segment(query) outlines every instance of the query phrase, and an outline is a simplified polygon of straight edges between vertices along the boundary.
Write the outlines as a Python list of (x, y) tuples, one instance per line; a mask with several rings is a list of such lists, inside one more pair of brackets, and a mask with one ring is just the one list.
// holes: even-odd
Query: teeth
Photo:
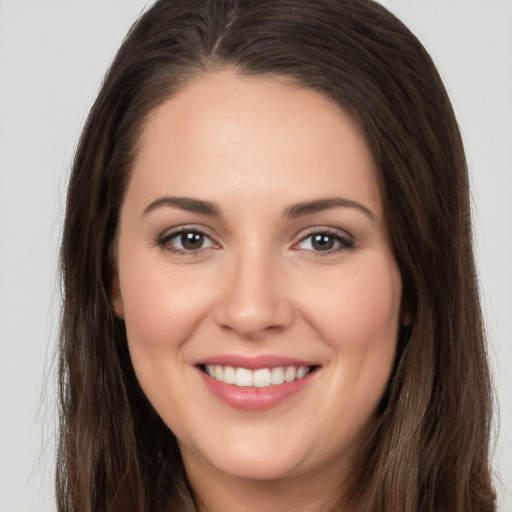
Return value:
[(261, 388), (291, 382), (305, 377), (310, 371), (310, 367), (295, 367), (291, 366), (287, 367), (265, 368), (252, 371), (245, 368), (235, 368), (230, 366), (210, 365), (205, 365), (205, 372), (211, 377), (227, 384), (234, 384), (240, 387), (257, 387)]
[(253, 385), (256, 387), (267, 387), (271, 385), (271, 371), (268, 369), (260, 369), (253, 372)]
[(252, 386), (253, 380), (253, 372), (250, 370), (243, 368), (237, 368), (235, 372), (235, 384), (238, 386)]
[(279, 367), (277, 368), (273, 368), (271, 372), (271, 381), (272, 385), (279, 385), (283, 383), (284, 383), (284, 373), (283, 368)]
[(235, 384), (236, 380), (236, 375), (235, 370), (233, 367), (227, 366), (225, 368), (224, 366), (223, 382), (227, 383), (228, 384)]
[(305, 376), (308, 372), (308, 368), (304, 367), (299, 367), (296, 373), (296, 379), (299, 379)]
[(287, 367), (284, 371), (284, 378), (285, 382), (292, 382), (296, 377), (296, 369), (293, 367)]

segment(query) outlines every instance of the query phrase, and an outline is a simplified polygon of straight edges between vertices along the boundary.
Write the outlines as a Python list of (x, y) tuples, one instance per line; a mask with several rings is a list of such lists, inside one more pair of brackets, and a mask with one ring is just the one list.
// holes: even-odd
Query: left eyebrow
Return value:
[(295, 218), (320, 212), (326, 210), (336, 208), (354, 208), (360, 211), (370, 218), (372, 221), (376, 219), (376, 215), (369, 209), (360, 203), (356, 201), (341, 197), (334, 197), (330, 198), (323, 198), (310, 201), (302, 202), (297, 203), (286, 208), (283, 214), (283, 218)]

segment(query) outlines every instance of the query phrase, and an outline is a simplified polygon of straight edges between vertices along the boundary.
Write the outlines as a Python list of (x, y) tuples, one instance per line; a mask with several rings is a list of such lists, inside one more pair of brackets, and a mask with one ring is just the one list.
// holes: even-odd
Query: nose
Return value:
[(293, 317), (293, 307), (284, 281), (274, 260), (270, 257), (263, 256), (259, 250), (250, 254), (241, 255), (228, 264), (223, 272), (221, 295), (215, 309), (215, 321), (223, 328), (236, 332), (239, 336), (249, 339), (259, 338), (266, 333), (282, 331), (292, 323)]

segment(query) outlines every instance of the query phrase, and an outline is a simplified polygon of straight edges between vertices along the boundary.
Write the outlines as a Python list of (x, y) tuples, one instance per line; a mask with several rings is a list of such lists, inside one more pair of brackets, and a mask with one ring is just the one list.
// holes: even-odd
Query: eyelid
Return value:
[[(291, 248), (294, 250), (303, 250), (312, 253), (316, 256), (327, 256), (341, 251), (353, 249), (355, 246), (355, 241), (354, 237), (344, 230), (343, 230), (329, 226), (314, 226), (303, 231), (297, 236), (298, 240), (294, 242)], [(337, 240), (342, 245), (339, 247), (322, 251), (318, 251), (307, 249), (301, 249), (296, 247), (307, 239), (318, 234), (325, 234), (331, 236)]]
[(204, 235), (209, 238), (214, 239), (218, 238), (215, 232), (211, 231), (213, 230), (207, 226), (200, 224), (183, 224), (164, 229), (158, 236), (158, 239), (168, 238), (184, 232), (196, 232)]
[[(164, 249), (172, 253), (190, 256), (194, 256), (212, 248), (216, 249), (221, 247), (220, 243), (217, 241), (215, 236), (210, 233), (211, 230), (205, 226), (194, 224), (189, 225), (181, 225), (165, 230), (162, 234), (158, 236), (155, 245), (159, 246)], [(173, 238), (188, 232), (198, 233), (208, 239), (211, 243), (211, 245), (207, 247), (203, 247), (196, 249), (182, 249), (178, 247), (171, 248), (169, 245), (169, 241)]]
[[(191, 224), (187, 224), (169, 228), (156, 238), (155, 245), (172, 253), (190, 256), (198, 255), (210, 249), (219, 249), (223, 247), (217, 240), (217, 236), (211, 234), (209, 228), (203, 225)], [(290, 248), (297, 251), (301, 250), (312, 254), (312, 255), (321, 257), (348, 250), (353, 249), (355, 245), (355, 238), (345, 230), (330, 226), (314, 226), (301, 231), (296, 237)], [(171, 239), (187, 232), (192, 232), (200, 234), (209, 240), (211, 244), (207, 247), (201, 247), (197, 249), (182, 249), (178, 247), (172, 247), (168, 244)], [(324, 250), (304, 249), (297, 247), (307, 239), (318, 234), (324, 234), (332, 237), (338, 242), (339, 246), (334, 248)]]

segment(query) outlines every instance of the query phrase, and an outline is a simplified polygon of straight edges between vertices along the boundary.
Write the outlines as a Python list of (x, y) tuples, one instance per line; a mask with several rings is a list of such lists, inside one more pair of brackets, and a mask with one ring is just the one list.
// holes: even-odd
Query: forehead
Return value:
[[(146, 191), (149, 196), (158, 190), (175, 195), (206, 195), (224, 190), (232, 194), (251, 192), (253, 198), (260, 196), (268, 200), (272, 194), (287, 191), (288, 195), (324, 196), (335, 185), (340, 187), (339, 193), (348, 193), (380, 209), (380, 196), (377, 184), (375, 165), (361, 130), (355, 121), (330, 99), (316, 91), (297, 86), (278, 78), (242, 76), (233, 72), (224, 71), (200, 76), (191, 81), (185, 88), (150, 113), (144, 126), (129, 188)], [(290, 201), (309, 199), (306, 197), (290, 197)]]

